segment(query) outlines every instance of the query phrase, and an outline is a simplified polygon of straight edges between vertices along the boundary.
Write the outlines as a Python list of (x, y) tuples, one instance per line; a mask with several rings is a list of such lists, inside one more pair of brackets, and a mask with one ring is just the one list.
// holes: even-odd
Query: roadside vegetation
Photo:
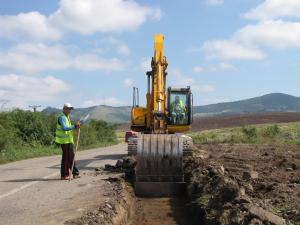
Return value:
[[(55, 135), (57, 115), (48, 115), (38, 112), (23, 111), (18, 109), (10, 112), (0, 112), (0, 164), (23, 159), (41, 156), (45, 156), (57, 154), (61, 154), (61, 149), (54, 141)], [(110, 125), (103, 121), (98, 121), (92, 120), (87, 124), (82, 126), (81, 130), (80, 145), (79, 149), (81, 150), (95, 147), (106, 146), (118, 143), (118, 141), (114, 126)], [(76, 132), (74, 132), (74, 140), (76, 144)]]
[(227, 143), (231, 143), (260, 144), (283, 144), (300, 145), (300, 122), (294, 123), (272, 124), (255, 125), (239, 127), (232, 128), (218, 129), (204, 131), (198, 132), (192, 132), (188, 134), (193, 138), (195, 144)]

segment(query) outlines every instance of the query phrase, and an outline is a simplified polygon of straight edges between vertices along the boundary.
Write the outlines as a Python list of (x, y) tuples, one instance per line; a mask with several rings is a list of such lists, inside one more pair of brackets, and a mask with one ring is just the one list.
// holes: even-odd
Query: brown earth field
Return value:
[(192, 204), (194, 221), (202, 220), (198, 224), (240, 224), (244, 225), (249, 224), (278, 224), (300, 225), (300, 146), (274, 146), (235, 144), (234, 145), (224, 144), (214, 144), (212, 145), (197, 145), (195, 151), (195, 155), (189, 158), (185, 163), (185, 171), (189, 182), (187, 193)]
[(271, 123), (278, 123), (295, 122), (300, 121), (300, 113), (271, 113), (251, 114), (231, 115), (221, 116), (205, 117), (201, 118), (199, 117), (195, 117), (192, 126), (192, 131), (198, 131), (212, 129), (224, 128), (241, 126), (246, 125), (258, 124)]

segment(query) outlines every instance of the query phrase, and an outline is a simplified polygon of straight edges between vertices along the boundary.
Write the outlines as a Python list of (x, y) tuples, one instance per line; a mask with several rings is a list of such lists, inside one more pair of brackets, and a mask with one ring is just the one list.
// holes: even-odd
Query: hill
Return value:
[(203, 117), (219, 115), (232, 115), (243, 114), (260, 113), (283, 112), (300, 112), (300, 98), (298, 97), (280, 93), (273, 93), (249, 99), (232, 102), (213, 104), (202, 106), (194, 106), (194, 116), (199, 116)]
[[(127, 106), (116, 107), (101, 105), (100, 106), (96, 106), (85, 108), (76, 108), (72, 113), (72, 119), (74, 120), (78, 120), (82, 117), (87, 116), (85, 115), (90, 114), (89, 120), (90, 119), (103, 120), (110, 123), (127, 123), (130, 121), (130, 117), (131, 107)], [(50, 114), (55, 113), (53, 114), (58, 114), (62, 111), (59, 109), (51, 107), (48, 107), (43, 110), (44, 113)]]
[[(265, 113), (284, 112), (300, 112), (300, 98), (298, 97), (280, 93), (273, 93), (262, 96), (244, 100), (232, 102), (213, 104), (202, 106), (194, 106), (194, 117), (206, 117), (217, 116), (232, 115), (255, 114)], [(101, 105), (85, 108), (76, 108), (72, 114), (72, 120), (77, 120), (85, 115), (90, 114), (90, 119), (104, 120), (110, 123), (129, 123), (130, 119), (131, 106), (126, 106), (116, 107)], [(58, 114), (61, 110), (56, 108), (48, 107), (42, 111), (47, 114), (52, 113)]]

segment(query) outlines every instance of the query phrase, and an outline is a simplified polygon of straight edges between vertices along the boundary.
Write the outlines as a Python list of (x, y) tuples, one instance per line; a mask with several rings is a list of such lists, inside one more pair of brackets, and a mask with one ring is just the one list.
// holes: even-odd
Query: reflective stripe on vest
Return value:
[(63, 117), (63, 119), (67, 127), (71, 126), (71, 124), (70, 120), (67, 116), (62, 113), (63, 114), (60, 114), (57, 120), (56, 131), (56, 133), (55, 142), (59, 144), (63, 144), (74, 143), (73, 138), (73, 130), (65, 131), (62, 129), (62, 125), (59, 124), (59, 117)]

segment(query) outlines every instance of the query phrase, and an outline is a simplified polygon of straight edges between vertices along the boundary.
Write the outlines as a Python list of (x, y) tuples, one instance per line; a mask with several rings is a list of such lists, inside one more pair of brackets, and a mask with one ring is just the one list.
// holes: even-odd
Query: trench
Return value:
[(192, 217), (190, 211), (189, 202), (185, 196), (171, 197), (152, 198), (150, 197), (137, 197), (134, 193), (133, 187), (131, 185), (127, 185), (125, 189), (125, 199), (121, 211), (119, 208), (117, 215), (118, 219), (112, 224), (133, 225), (192, 225), (197, 224), (191, 219)]
[(137, 198), (137, 202), (136, 217), (133, 223), (137, 225), (190, 225), (192, 224), (189, 218), (189, 214), (186, 209), (186, 205), (187, 203), (185, 197), (181, 197), (177, 198)]

